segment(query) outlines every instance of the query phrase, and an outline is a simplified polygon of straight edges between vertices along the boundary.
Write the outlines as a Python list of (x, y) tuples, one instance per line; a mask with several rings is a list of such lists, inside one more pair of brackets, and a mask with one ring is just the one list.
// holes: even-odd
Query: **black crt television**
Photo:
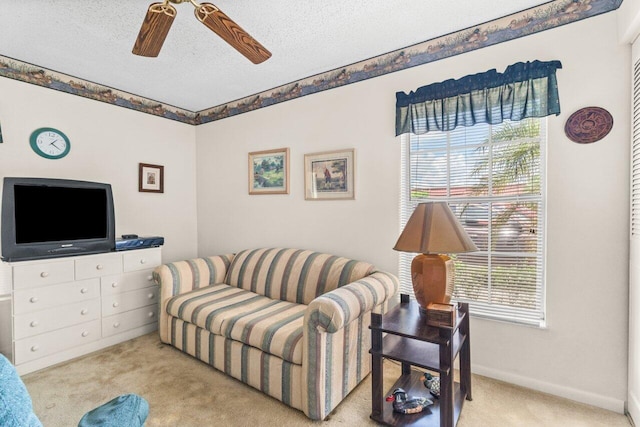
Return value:
[(110, 184), (73, 180), (41, 178), (13, 177), (5, 177), (3, 182), (1, 224), (1, 237), (2, 259), (6, 261), (16, 261), (108, 252), (115, 249), (115, 225), (113, 197)]

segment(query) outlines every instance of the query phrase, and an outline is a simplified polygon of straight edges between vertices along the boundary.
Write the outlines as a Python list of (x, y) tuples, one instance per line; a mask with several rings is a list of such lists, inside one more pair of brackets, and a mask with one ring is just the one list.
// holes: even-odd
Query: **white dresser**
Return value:
[[(157, 328), (159, 290), (153, 281), (152, 273), (154, 268), (161, 264), (161, 247), (99, 254), (42, 260), (0, 263), (0, 277), (11, 286), (12, 332), (11, 342), (12, 360), (21, 375), (116, 344), (153, 331)], [(5, 348), (9, 346), (5, 337)]]

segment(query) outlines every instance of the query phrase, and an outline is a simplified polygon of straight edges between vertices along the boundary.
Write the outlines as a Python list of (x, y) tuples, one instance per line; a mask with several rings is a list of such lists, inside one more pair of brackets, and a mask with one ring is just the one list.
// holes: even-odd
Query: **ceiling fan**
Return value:
[(132, 51), (136, 55), (151, 57), (157, 57), (172, 24), (177, 12), (174, 6), (169, 3), (178, 4), (189, 1), (195, 8), (196, 18), (256, 65), (272, 57), (270, 52), (217, 7), (210, 3), (198, 3), (194, 0), (165, 0), (160, 3), (152, 3), (149, 7)]

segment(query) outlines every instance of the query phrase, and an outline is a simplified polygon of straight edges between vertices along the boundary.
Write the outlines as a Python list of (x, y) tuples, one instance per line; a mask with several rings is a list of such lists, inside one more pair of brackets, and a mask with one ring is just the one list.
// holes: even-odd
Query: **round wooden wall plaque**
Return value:
[(577, 111), (570, 116), (566, 122), (565, 127), (565, 132), (568, 138), (577, 143), (585, 144), (595, 142), (605, 137), (611, 131), (613, 124), (613, 118), (607, 110), (599, 107), (586, 107)]

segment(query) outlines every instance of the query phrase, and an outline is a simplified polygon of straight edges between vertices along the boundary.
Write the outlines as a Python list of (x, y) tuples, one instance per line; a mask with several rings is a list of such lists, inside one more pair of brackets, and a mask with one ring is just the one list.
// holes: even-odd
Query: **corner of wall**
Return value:
[(625, 0), (617, 11), (619, 40), (621, 44), (630, 44), (634, 42), (640, 33), (640, 0)]

